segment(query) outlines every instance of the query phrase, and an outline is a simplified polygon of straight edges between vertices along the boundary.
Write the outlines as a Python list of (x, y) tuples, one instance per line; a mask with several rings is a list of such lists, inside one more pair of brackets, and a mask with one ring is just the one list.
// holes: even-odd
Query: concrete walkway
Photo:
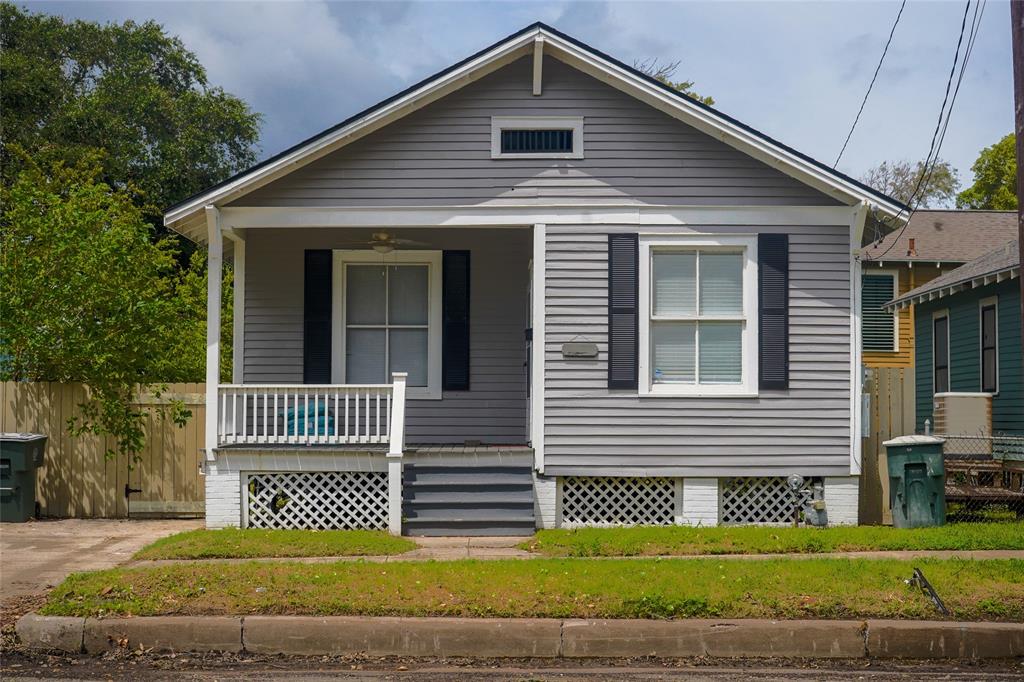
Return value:
[[(520, 549), (517, 547), (531, 537), (412, 537), (419, 548), (396, 555), (301, 557), (268, 557), (237, 559), (209, 559), (209, 561), (222, 561), (232, 563), (242, 563), (250, 561), (292, 561), (304, 563), (354, 562), (388, 563), (414, 561), (493, 560), (554, 558)], [(1024, 559), (1024, 550), (988, 550), (966, 551), (940, 550), (917, 550), (913, 551), (879, 551), (802, 554), (665, 555), (661, 556), (595, 557), (592, 560), (639, 559), (726, 560), (811, 559), (819, 558), (872, 559), (885, 559), (906, 560), (927, 558), (980, 560), (985, 559)], [(141, 560), (130, 562), (130, 566), (155, 566), (204, 561), (187, 559), (168, 559), (164, 560)]]
[(154, 520), (62, 519), (0, 524), (0, 601), (41, 592), (59, 583), (71, 572), (111, 568), (129, 560), (134, 553), (144, 546), (164, 536), (200, 527), (203, 520)]

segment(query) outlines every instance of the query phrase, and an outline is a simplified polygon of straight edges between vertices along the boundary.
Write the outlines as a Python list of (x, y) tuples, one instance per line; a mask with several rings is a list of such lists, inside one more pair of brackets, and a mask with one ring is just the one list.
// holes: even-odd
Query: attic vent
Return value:
[(548, 158), (583, 159), (583, 117), (559, 117), (527, 116), (525, 117), (492, 117), (492, 158)]
[(530, 154), (571, 153), (573, 148), (573, 129), (537, 130), (510, 129), (501, 131), (501, 154), (513, 153)]

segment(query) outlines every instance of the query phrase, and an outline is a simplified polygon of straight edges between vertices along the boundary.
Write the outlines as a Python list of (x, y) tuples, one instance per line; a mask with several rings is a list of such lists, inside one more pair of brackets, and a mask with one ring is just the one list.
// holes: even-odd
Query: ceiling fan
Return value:
[(413, 240), (397, 238), (387, 232), (382, 231), (372, 233), (371, 239), (364, 241), (347, 242), (346, 245), (357, 246), (368, 246), (379, 253), (383, 254), (387, 254), (400, 247), (419, 246), (426, 246), (427, 244), (423, 242)]

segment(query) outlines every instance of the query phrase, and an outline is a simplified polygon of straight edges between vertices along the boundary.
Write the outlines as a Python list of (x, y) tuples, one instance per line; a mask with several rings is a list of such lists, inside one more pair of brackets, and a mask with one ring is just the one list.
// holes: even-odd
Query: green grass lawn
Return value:
[(211, 530), (200, 529), (181, 533), (160, 539), (142, 549), (134, 555), (134, 559), (201, 559), (270, 557), (279, 558), (300, 557), (389, 555), (402, 553), (416, 548), (416, 544), (410, 540), (393, 536), (381, 531), (344, 530), (330, 531), (236, 529)]
[(846, 551), (896, 550), (961, 550), (1024, 549), (1024, 522), (1003, 523), (964, 523), (931, 528), (901, 529), (879, 526), (855, 526), (820, 529), (808, 528), (745, 526), (701, 528), (681, 527), (590, 528), (570, 530), (543, 530), (521, 547), (549, 556), (584, 557), (699, 555), (785, 553), (816, 553)]
[(905, 584), (915, 566), (920, 567), (958, 620), (1024, 620), (1024, 560), (926, 560), (914, 562), (858, 559), (826, 559), (731, 561), (708, 559), (630, 559), (596, 561), (580, 559), (373, 563), (363, 562), (302, 563), (298, 562), (200, 562), (116, 569), (72, 575), (52, 592), (42, 614), (84, 616), (119, 615), (274, 614), (406, 616), (656, 618), (701, 617), (744, 618), (891, 618), (936, 619), (940, 617), (920, 591)]

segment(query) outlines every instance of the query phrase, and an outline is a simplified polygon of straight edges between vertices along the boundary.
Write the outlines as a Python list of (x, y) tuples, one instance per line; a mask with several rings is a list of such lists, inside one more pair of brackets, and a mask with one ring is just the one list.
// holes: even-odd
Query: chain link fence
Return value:
[(959, 435), (942, 435), (946, 440), (943, 448), (946, 474), (946, 506), (947, 522), (967, 522), (1010, 521), (1024, 518), (1024, 437), (1013, 436)]

